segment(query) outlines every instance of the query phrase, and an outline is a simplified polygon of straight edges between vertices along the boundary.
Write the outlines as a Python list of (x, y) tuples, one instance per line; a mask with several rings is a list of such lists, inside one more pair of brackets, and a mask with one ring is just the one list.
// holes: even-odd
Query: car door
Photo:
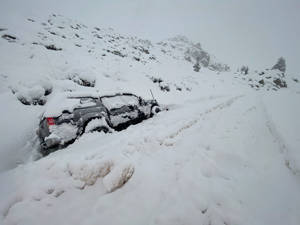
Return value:
[(139, 102), (139, 98), (137, 96), (128, 94), (117, 94), (119, 95), (109, 96), (105, 96), (101, 98), (101, 100), (103, 104), (108, 110), (110, 114), (110, 116), (111, 124), (115, 127), (117, 127), (123, 124), (127, 124), (134, 123), (135, 120), (139, 118), (140, 114), (140, 113), (138, 109)]

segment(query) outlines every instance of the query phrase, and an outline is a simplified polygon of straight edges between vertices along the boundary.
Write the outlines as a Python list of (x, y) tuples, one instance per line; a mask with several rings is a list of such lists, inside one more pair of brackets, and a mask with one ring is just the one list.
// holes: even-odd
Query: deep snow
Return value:
[[(25, 20), (23, 30), (8, 29), (9, 33), (16, 35), (19, 39), (14, 43), (0, 38), (1, 75), (0, 80), (1, 127), (0, 158), (0, 224), (8, 225), (73, 224), (210, 224), (214, 225), (223, 224), (285, 224), (296, 225), (300, 223), (300, 188), (299, 119), (300, 107), (299, 103), (300, 85), (287, 77), (288, 88), (270, 92), (262, 88), (257, 91), (250, 88), (249, 84), (232, 72), (211, 71), (203, 66), (199, 73), (193, 71), (193, 64), (185, 60), (186, 41), (174, 43), (174, 39), (166, 40), (167, 47), (162, 44), (157, 45), (137, 38), (126, 37), (125, 41), (117, 41), (121, 36), (113, 31), (101, 29), (102, 40), (90, 32), (98, 30), (64, 18), (50, 16), (50, 21), (34, 18), (34, 22)], [(58, 151), (36, 161), (37, 142), (35, 133), (41, 114), (48, 108), (55, 95), (67, 91), (97, 92), (101, 95), (124, 91), (137, 94), (147, 99), (151, 98), (150, 89), (160, 104), (170, 108), (149, 119), (120, 132), (104, 133), (86, 133), (65, 149)], [(46, 101), (46, 105), (23, 105), (18, 99), (19, 94), (30, 100), (39, 97)], [(48, 50), (42, 45), (33, 43), (51, 44), (61, 47), (61, 51)], [(49, 33), (45, 34), (48, 27), (66, 38)], [(81, 86), (84, 81), (95, 83), (94, 87)], [(111, 54), (116, 49), (127, 55)], [(46, 90), (52, 86), (52, 93), (46, 96)], [(170, 91), (164, 91), (161, 86), (169, 86)], [(154, 78), (160, 78), (163, 82), (154, 82)], [(118, 42), (115, 47), (111, 40)], [(58, 28), (63, 25), (66, 29)]]

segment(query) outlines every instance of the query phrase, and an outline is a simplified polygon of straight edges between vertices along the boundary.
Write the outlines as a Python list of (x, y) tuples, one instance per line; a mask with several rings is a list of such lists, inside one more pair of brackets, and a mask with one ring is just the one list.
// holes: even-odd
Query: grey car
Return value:
[(40, 151), (42, 155), (46, 155), (58, 149), (63, 148), (72, 143), (81, 135), (86, 132), (92, 132), (97, 131), (110, 132), (113, 130), (119, 131), (128, 127), (129, 125), (138, 123), (152, 116), (160, 111), (160, 107), (155, 99), (151, 100), (145, 100), (140, 97), (130, 93), (117, 93), (119, 94), (101, 96), (73, 94), (71, 95), (53, 99), (52, 104), (49, 103), (50, 107), (47, 108), (41, 118), (37, 132), (40, 142)]

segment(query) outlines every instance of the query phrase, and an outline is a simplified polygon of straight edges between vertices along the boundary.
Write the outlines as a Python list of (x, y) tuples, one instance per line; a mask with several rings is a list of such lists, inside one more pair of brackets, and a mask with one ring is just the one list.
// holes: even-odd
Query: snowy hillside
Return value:
[[(1, 112), (0, 125), (0, 224), (6, 225), (75, 224), (171, 224), (209, 224), (213, 225), (230, 224), (248, 225), (253, 224), (279, 224), (296, 225), (300, 223), (300, 140), (299, 136), (300, 130), (300, 83), (296, 77), (285, 73), (279, 66), (266, 65), (265, 71), (257, 71), (253, 68), (242, 67), (237, 72), (202, 48), (199, 43), (194, 43), (183, 36), (177, 36), (157, 43), (120, 34), (111, 28), (91, 27), (61, 15), (53, 14), (46, 18), (24, 18), (20, 26), (0, 27), (0, 94)], [(41, 115), (56, 94), (77, 91), (102, 95), (119, 92), (132, 92), (146, 99), (151, 99), (150, 89), (160, 104), (169, 109), (141, 123), (133, 125), (122, 131), (109, 133), (86, 133), (65, 149), (53, 153), (44, 158), (40, 158), (36, 133)]]

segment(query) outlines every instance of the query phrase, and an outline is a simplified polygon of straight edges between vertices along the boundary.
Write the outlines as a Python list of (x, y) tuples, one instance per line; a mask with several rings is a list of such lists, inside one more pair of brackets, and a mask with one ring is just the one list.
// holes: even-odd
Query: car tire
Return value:
[(109, 132), (109, 128), (105, 126), (101, 126), (103, 127), (97, 127), (92, 129), (87, 132), (87, 133), (100, 132), (108, 133)]
[(93, 127), (89, 127), (92, 122), (93, 124), (94, 120), (100, 120), (105, 121), (105, 119), (103, 118), (95, 118), (87, 122), (83, 129), (83, 132), (81, 133), (85, 133), (102, 132), (106, 133), (110, 132), (111, 129), (108, 126), (106, 122), (98, 126)]
[(153, 106), (151, 109), (151, 116), (152, 116), (160, 112), (161, 110), (159, 106)]

